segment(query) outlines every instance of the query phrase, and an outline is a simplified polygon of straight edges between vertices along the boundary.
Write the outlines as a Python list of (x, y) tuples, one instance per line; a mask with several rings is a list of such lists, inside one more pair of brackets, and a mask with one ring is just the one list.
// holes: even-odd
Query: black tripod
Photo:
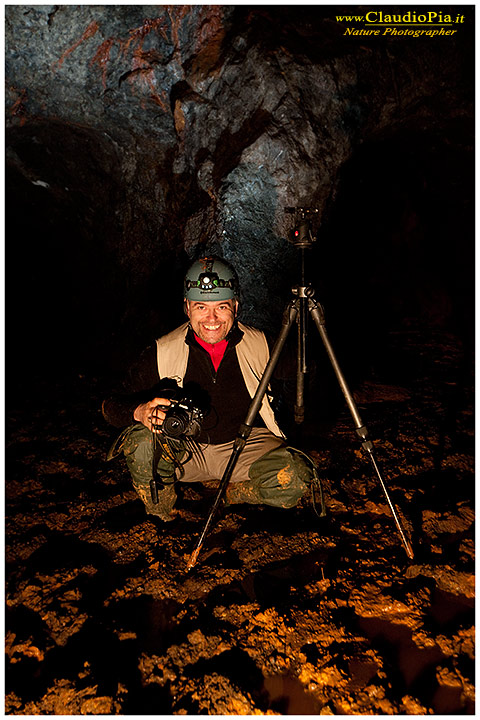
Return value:
[(314, 288), (305, 284), (305, 250), (311, 247), (315, 240), (310, 227), (310, 216), (318, 210), (298, 207), (285, 209), (295, 215), (295, 226), (289, 235), (289, 239), (301, 252), (301, 284), (292, 288), (292, 298), (284, 311), (281, 330), (271, 353), (270, 358), (251, 404), (244, 422), (241, 426), (234, 442), (232, 453), (219, 485), (216, 497), (200, 537), (187, 565), (187, 571), (195, 565), (205, 537), (227, 487), (238, 458), (246, 443), (277, 363), (293, 323), (297, 322), (298, 333), (296, 401), (294, 411), (295, 422), (302, 423), (304, 416), (304, 392), (306, 368), (307, 312), (308, 310), (317, 327), (354, 422), (357, 435), (372, 464), (385, 496), (407, 555), (412, 560), (414, 556), (411, 545), (406, 537), (397, 513), (388, 493), (374, 456), (372, 443), (368, 438), (368, 431), (361, 418), (352, 395), (338, 363), (327, 334), (323, 308), (315, 298)]

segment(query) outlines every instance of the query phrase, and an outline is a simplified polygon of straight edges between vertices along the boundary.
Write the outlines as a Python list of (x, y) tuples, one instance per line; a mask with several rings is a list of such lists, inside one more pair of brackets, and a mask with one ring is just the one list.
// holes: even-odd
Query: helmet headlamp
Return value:
[(234, 289), (235, 285), (235, 281), (231, 279), (226, 280), (219, 278), (217, 273), (201, 273), (198, 280), (194, 280), (186, 279), (185, 286), (186, 290), (193, 288), (197, 288), (203, 290), (213, 290), (216, 288), (227, 288)]
[(238, 279), (235, 272), (227, 262), (215, 257), (207, 257), (194, 262), (187, 272), (184, 284), (184, 297), (188, 300), (215, 300), (238, 299)]

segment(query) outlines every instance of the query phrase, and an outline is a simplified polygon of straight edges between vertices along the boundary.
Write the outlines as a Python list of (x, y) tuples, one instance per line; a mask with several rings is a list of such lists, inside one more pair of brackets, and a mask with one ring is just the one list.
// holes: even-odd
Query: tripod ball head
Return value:
[(294, 228), (288, 232), (288, 240), (294, 245), (299, 248), (310, 248), (316, 240), (316, 238), (313, 234), (311, 228), (311, 216), (319, 212), (318, 208), (294, 207), (285, 207), (285, 213), (294, 214)]

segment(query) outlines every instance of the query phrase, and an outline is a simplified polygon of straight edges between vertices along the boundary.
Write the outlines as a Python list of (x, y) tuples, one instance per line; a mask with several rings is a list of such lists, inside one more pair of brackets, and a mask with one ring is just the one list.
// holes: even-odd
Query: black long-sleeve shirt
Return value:
[[(234, 440), (251, 404), (251, 398), (247, 390), (236, 355), (235, 347), (241, 340), (244, 334), (235, 324), (228, 336), (228, 344), (218, 370), (215, 371), (210, 355), (195, 339), (193, 331), (189, 328), (185, 340), (189, 347), (189, 357), (183, 385), (184, 394), (190, 397), (204, 409), (208, 409), (202, 425), (202, 431), (197, 441), (217, 444)], [(106, 420), (117, 427), (124, 427), (134, 422), (133, 413), (138, 405), (156, 397), (171, 397), (176, 383), (170, 379), (159, 377), (157, 363), (157, 348), (155, 343), (144, 351), (137, 362), (130, 370), (119, 392), (114, 393), (104, 401), (102, 409)], [(254, 426), (266, 427), (258, 414)]]

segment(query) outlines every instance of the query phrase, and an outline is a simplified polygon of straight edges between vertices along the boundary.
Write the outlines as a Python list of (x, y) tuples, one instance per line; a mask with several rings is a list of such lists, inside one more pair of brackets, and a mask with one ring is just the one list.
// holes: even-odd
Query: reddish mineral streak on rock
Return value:
[(22, 111), (24, 103), (27, 97), (27, 92), (25, 87), (20, 92), (19, 96), (12, 106), (10, 111), (13, 116), (18, 114)]
[(99, 28), (97, 21), (92, 21), (87, 28), (79, 40), (76, 41), (71, 47), (66, 50), (55, 64), (53, 68), (54, 71), (60, 68), (64, 62), (67, 57), (73, 52), (84, 42), (95, 35)]
[(132, 86), (136, 84), (150, 91), (150, 99), (165, 111), (167, 111), (166, 94), (164, 90), (159, 91), (156, 80), (155, 71), (150, 65), (144, 54), (140, 49), (134, 52), (132, 60), (132, 70), (128, 76), (128, 81)]
[(195, 56), (192, 66), (192, 74), (194, 77), (198, 75), (203, 75), (216, 66), (221, 54), (221, 49), (225, 34), (225, 29), (223, 23), (223, 10), (222, 6), (205, 6), (199, 26), (196, 39)]
[(203, 14), (197, 37), (197, 50), (219, 34), (224, 32), (223, 21), (223, 8), (220, 6), (205, 6), (202, 8)]
[(25, 106), (27, 99), (27, 92), (26, 87), (19, 91), (13, 88), (9, 88), (14, 92), (19, 93), (19, 95), (13, 104), (10, 110), (11, 116), (19, 118), (19, 124), (22, 128), (26, 121), (26, 111)]
[(115, 38), (108, 38), (99, 46), (94, 56), (90, 61), (90, 65), (94, 65), (97, 64), (100, 68), (102, 72), (102, 83), (105, 90), (106, 87), (106, 76), (108, 63), (110, 59), (111, 50), (115, 42)]
[(179, 34), (183, 19), (191, 12), (191, 7), (186, 5), (176, 5), (172, 6), (167, 6), (167, 12), (171, 21), (171, 26), (172, 38), (174, 46), (177, 51), (180, 47)]
[(152, 31), (159, 32), (164, 38), (166, 40), (168, 39), (167, 32), (167, 26), (164, 16), (152, 19), (145, 19), (142, 24), (142, 25), (129, 31), (130, 38), (125, 45), (125, 50), (127, 52), (132, 42), (139, 42), (141, 47), (147, 35)]
[[(132, 58), (132, 71), (128, 78), (131, 83), (139, 82), (150, 91), (150, 99), (165, 111), (167, 110), (166, 95), (164, 91), (157, 89), (154, 69), (150, 66), (148, 57), (142, 53), (143, 42), (150, 32), (158, 32), (167, 40), (167, 25), (164, 17), (145, 19), (141, 26), (129, 31), (129, 38), (125, 41), (119, 41), (123, 53), (127, 54), (132, 44), (136, 44)], [(110, 59), (111, 50), (116, 40), (111, 37), (101, 43), (90, 62), (90, 65), (98, 65), (102, 72), (102, 83), (105, 90), (106, 87), (106, 76), (108, 63)], [(67, 57), (84, 41), (94, 36), (99, 29), (98, 23), (94, 20), (84, 32), (81, 38), (65, 51), (55, 65), (54, 70), (59, 69)]]
[[(124, 53), (127, 53), (132, 43), (139, 43), (133, 52), (132, 63), (132, 71), (128, 78), (131, 84), (138, 83), (142, 86), (150, 91), (150, 99), (164, 111), (168, 109), (166, 92), (158, 89), (154, 68), (151, 64), (149, 55), (143, 52), (143, 44), (145, 39), (150, 32), (155, 32), (160, 33), (167, 41), (167, 24), (165, 19), (162, 15), (161, 17), (152, 19), (145, 19), (141, 26), (130, 31), (130, 38), (124, 45)], [(141, 106), (145, 106), (144, 100)]]
[(142, 25), (129, 31), (129, 38), (125, 40), (118, 40), (114, 38), (108, 38), (99, 46), (94, 56), (90, 61), (90, 65), (98, 65), (102, 72), (102, 81), (104, 89), (106, 88), (106, 73), (113, 45), (117, 42), (121, 51), (125, 56), (133, 48), (130, 73), (128, 75), (128, 81), (133, 87), (136, 83), (150, 92), (150, 99), (165, 111), (167, 110), (166, 94), (164, 90), (160, 90), (157, 86), (154, 68), (151, 63), (159, 59), (153, 52), (143, 52), (143, 44), (145, 39), (150, 32), (158, 32), (167, 40), (167, 27), (164, 17), (152, 19), (145, 19)]

